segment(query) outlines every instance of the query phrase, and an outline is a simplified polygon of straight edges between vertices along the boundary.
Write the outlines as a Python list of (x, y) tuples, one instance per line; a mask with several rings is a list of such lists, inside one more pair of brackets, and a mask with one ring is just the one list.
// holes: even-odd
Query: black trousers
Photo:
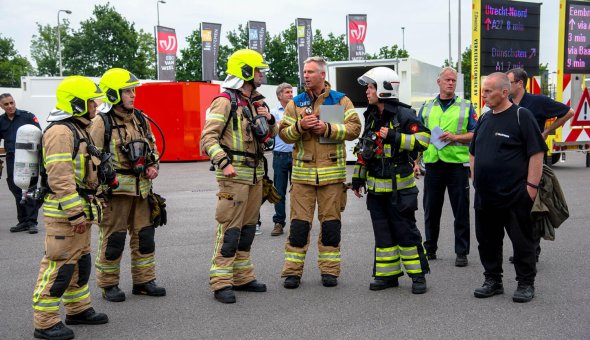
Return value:
[(468, 255), (470, 248), (470, 229), (469, 212), (470, 208), (469, 175), (469, 168), (459, 163), (448, 163), (437, 161), (439, 162), (426, 164), (426, 173), (424, 179), (424, 196), (423, 200), (425, 219), (425, 239), (424, 246), (428, 253), (436, 253), (438, 246), (437, 244), (440, 232), (440, 223), (444, 199), (445, 190), (447, 189), (454, 217), (455, 253), (458, 255)]
[(20, 204), (21, 199), (22, 195), (22, 189), (20, 188), (14, 183), (13, 178), (15, 159), (15, 154), (11, 152), (7, 152), (6, 157), (7, 178), (7, 182), (9, 189), (12, 193), (15, 198), (16, 203), (17, 215), (18, 220), (19, 224), (32, 224), (37, 225), (37, 221), (39, 206), (34, 201), (27, 200), (25, 204)]
[(534, 284), (536, 273), (536, 252), (537, 240), (532, 237), (532, 224), (530, 213), (533, 203), (525, 189), (520, 194), (516, 203), (506, 208), (475, 208), (476, 235), (481, 262), (484, 268), (484, 275), (501, 281), (502, 275), (503, 247), (504, 229), (513, 243), (514, 263), (517, 281), (527, 284)]

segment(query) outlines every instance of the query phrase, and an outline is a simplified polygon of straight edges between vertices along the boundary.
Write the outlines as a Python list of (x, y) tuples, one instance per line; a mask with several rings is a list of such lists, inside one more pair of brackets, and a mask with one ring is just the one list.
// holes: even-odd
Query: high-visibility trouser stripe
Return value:
[(60, 298), (52, 298), (50, 299), (41, 299), (33, 300), (33, 306), (32, 304), (33, 309), (41, 311), (59, 311)]
[(208, 148), (207, 153), (212, 160), (219, 152), (223, 151), (223, 150), (219, 144), (215, 144)]
[(412, 134), (405, 134), (403, 133), (399, 135), (401, 135), (400, 150), (407, 150), (412, 151), (414, 148), (415, 136)]
[(419, 254), (416, 246), (408, 247), (404, 247), (400, 246), (400, 252), (402, 259), (410, 259), (417, 258)]
[(145, 267), (154, 266), (155, 264), (155, 260), (153, 256), (152, 256), (136, 261), (132, 261), (131, 264), (132, 267), (140, 267), (138, 268)]
[(396, 245), (395, 247), (381, 248), (376, 248), (376, 261), (386, 262), (391, 261), (399, 261), (399, 249)]
[[(33, 295), (33, 308), (38, 309), (34, 307), (38, 303), (46, 304), (55, 300), (54, 298), (50, 299), (40, 299), (41, 293), (45, 290), (50, 278), (52, 274), (56, 269), (57, 263), (54, 261), (49, 260), (48, 265), (42, 275), (42, 279), (38, 287), (35, 291)], [(61, 299), (57, 298), (57, 309), (59, 309), (59, 300)], [(41, 305), (39, 306), (45, 308), (45, 305)], [(45, 310), (44, 308), (39, 310)]]
[(120, 263), (109, 265), (96, 261), (95, 263), (95, 267), (97, 270), (98, 271), (104, 273), (109, 273), (116, 272), (120, 270)]
[(229, 276), (229, 277), (233, 276), (233, 268), (223, 267), (212, 267), (210, 270), (210, 274), (209, 272), (210, 277), (225, 277)]
[(341, 256), (340, 252), (320, 252), (318, 255), (318, 261), (323, 261), (340, 262), (341, 260)]
[(62, 297), (64, 304), (77, 302), (82, 300), (90, 296), (90, 292), (87, 284), (80, 289), (75, 291), (69, 292), (65, 292)]
[(253, 267), (253, 265), (250, 259), (246, 260), (238, 260), (234, 261), (233, 268), (233, 270), (241, 270), (248, 269)]
[(403, 259), (403, 264), (405, 268), (407, 273), (412, 274), (417, 274), (422, 273), (422, 267), (420, 261), (421, 260), (415, 260), (411, 261)]
[(69, 153), (61, 153), (59, 154), (55, 154), (47, 156), (44, 161), (45, 166), (52, 163), (57, 162), (70, 162), (72, 161), (71, 154)]
[(302, 263), (305, 261), (305, 257), (306, 255), (307, 254), (303, 253), (285, 252), (285, 261), (293, 262)]
[(425, 148), (429, 145), (430, 141), (430, 134), (426, 132), (417, 132), (419, 133), (415, 133), (414, 135), (417, 141)]
[(381, 263), (376, 263), (375, 266), (375, 275), (378, 276), (391, 276), (399, 274), (403, 273), (402, 272), (401, 265), (399, 261), (395, 261), (397, 262)]

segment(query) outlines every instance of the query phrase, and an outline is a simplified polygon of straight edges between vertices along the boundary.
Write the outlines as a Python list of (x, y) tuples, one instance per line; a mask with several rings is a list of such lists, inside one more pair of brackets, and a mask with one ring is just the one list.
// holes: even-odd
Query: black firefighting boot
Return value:
[(243, 285), (232, 286), (235, 291), (261, 292), (266, 292), (267, 288), (265, 284), (261, 283), (256, 280), (255, 280)]
[(214, 298), (219, 302), (228, 304), (237, 302), (236, 301), (236, 299), (233, 288), (230, 286), (214, 291)]
[(415, 294), (422, 294), (426, 293), (427, 289), (426, 280), (424, 276), (422, 275), (423, 276), (412, 277), (412, 293)]
[(295, 289), (299, 287), (301, 279), (299, 276), (287, 276), (283, 284), (285, 288), (290, 289)]
[(34, 329), (34, 337), (39, 339), (60, 340), (65, 340), (74, 339), (74, 331), (66, 326), (60, 321), (60, 322), (53, 326), (49, 328), (45, 329)]
[(397, 277), (393, 278), (376, 278), (372, 283), (371, 281), (369, 289), (372, 291), (377, 291), (399, 286), (399, 281)]
[(108, 316), (103, 313), (97, 313), (92, 307), (80, 313), (72, 315), (66, 315), (65, 323), (68, 325), (86, 324), (91, 325), (103, 324), (108, 323)]
[(113, 285), (115, 286), (104, 287), (102, 290), (102, 297), (108, 301), (115, 302), (120, 302), (125, 301), (126, 297), (124, 292), (117, 286), (119, 285)]
[(337, 277), (333, 275), (327, 274), (323, 274), (321, 275), (322, 279), (322, 283), (324, 287), (334, 287), (338, 285)]
[(523, 303), (531, 301), (534, 297), (534, 287), (532, 284), (528, 284), (519, 282), (516, 291), (514, 292), (513, 299), (514, 302)]
[(155, 283), (155, 279), (146, 283), (140, 284), (135, 284), (134, 283), (132, 293), (135, 295), (162, 296), (166, 296), (166, 292), (165, 288), (159, 286)]
[(490, 277), (486, 277), (484, 282), (481, 288), (477, 288), (474, 292), (474, 296), (478, 298), (486, 298), (491, 297), (498, 294), (503, 294), (504, 292), (502, 281)]

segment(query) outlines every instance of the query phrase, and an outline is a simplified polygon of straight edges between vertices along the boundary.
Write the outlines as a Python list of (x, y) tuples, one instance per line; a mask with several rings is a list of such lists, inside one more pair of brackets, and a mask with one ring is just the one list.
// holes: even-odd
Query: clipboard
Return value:
[[(333, 124), (344, 124), (344, 106), (340, 105), (321, 105), (320, 108), (320, 117), (319, 117), (322, 121), (327, 122)], [(319, 140), (320, 144), (338, 144), (343, 142), (332, 139), (320, 136)]]

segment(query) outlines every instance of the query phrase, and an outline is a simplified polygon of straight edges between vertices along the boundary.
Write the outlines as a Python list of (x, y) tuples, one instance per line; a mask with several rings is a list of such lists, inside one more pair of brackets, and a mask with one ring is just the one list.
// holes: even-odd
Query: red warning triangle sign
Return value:
[(590, 126), (590, 94), (587, 87), (585, 88), (582, 94), (582, 96), (576, 109), (575, 114), (571, 121), (571, 126)]

